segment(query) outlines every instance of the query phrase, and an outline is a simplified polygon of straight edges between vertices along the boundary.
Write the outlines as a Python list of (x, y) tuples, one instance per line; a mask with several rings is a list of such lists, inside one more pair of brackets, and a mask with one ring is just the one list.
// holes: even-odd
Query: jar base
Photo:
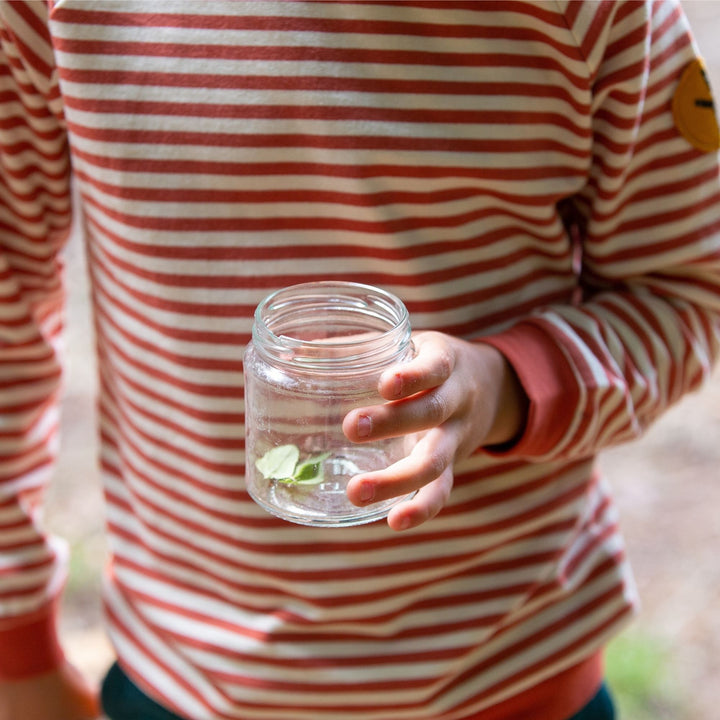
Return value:
[(291, 504), (270, 504), (264, 499), (250, 494), (253, 500), (262, 508), (269, 513), (283, 520), (305, 526), (334, 528), (355, 526), (372, 523), (386, 518), (391, 508), (413, 496), (397, 498), (361, 508), (352, 506), (353, 510), (344, 513), (310, 512), (307, 508)]
[(408, 498), (405, 497), (394, 498), (362, 507), (353, 505), (347, 497), (346, 490), (348, 482), (354, 475), (387, 466), (391, 462), (388, 456), (374, 448), (355, 447), (335, 448), (331, 456), (323, 461), (325, 481), (318, 484), (293, 483), (276, 480), (264, 481), (259, 485), (250, 482), (248, 490), (253, 500), (270, 513), (282, 519), (307, 526), (344, 527), (369, 523), (385, 518), (392, 507)]

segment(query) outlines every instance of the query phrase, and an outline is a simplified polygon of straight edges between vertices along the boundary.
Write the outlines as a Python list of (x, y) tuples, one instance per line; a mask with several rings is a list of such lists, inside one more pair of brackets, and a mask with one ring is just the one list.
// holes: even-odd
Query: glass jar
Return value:
[(246, 489), (258, 504), (275, 515), (299, 524), (337, 527), (365, 523), (384, 517), (392, 506), (404, 498), (395, 498), (363, 507), (354, 506), (346, 496), (346, 485), (353, 475), (386, 467), (407, 454), (406, 439), (402, 437), (364, 443), (351, 443), (342, 432), (342, 420), (350, 410), (383, 402), (377, 390), (380, 374), (391, 366), (410, 359), (414, 353), (408, 313), (400, 299), (378, 288), (355, 283), (332, 281), (307, 283), (285, 288), (267, 297), (256, 309), (251, 340), (245, 354)]

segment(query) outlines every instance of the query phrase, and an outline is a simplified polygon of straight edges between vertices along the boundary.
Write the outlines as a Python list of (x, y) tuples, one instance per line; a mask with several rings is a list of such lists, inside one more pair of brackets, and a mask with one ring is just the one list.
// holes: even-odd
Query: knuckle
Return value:
[(428, 420), (435, 426), (442, 424), (448, 418), (449, 414), (448, 403), (442, 394), (438, 392), (429, 392), (425, 398)]
[(443, 453), (437, 452), (433, 452), (427, 457), (426, 466), (427, 477), (431, 478), (433, 480), (437, 479), (444, 473), (448, 466), (448, 459)]
[(449, 499), (454, 483), (453, 467), (451, 463), (448, 463), (439, 480), (440, 494), (441, 501), (443, 506), (446, 504)]
[(433, 508), (423, 507), (418, 509), (413, 513), (412, 522), (414, 526), (418, 526), (426, 522), (434, 517), (437, 513)]
[(453, 371), (455, 362), (454, 355), (448, 346), (444, 344), (437, 358), (439, 376), (443, 379), (449, 378)]

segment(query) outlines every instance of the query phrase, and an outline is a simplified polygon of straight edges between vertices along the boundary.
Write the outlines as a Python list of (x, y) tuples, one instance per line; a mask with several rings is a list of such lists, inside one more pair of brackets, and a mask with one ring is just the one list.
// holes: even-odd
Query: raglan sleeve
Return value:
[(577, 241), (579, 296), (577, 303), (542, 308), (486, 341), (504, 352), (529, 396), (530, 407), (525, 430), (515, 443), (492, 451), (533, 461), (564, 460), (592, 456), (603, 448), (637, 438), (663, 412), (685, 394), (701, 386), (712, 372), (720, 340), (720, 187), (718, 167), (718, 127), (710, 87), (679, 3), (669, 2), (568, 3), (574, 32), (586, 58), (592, 82), (592, 162), (583, 190), (565, 201), (563, 212)]
[(69, 233), (71, 214), (70, 169), (60, 96), (46, 21), (46, 3), (0, 1), (0, 679), (27, 676), (54, 668), (62, 659), (56, 633), (55, 609), (64, 579), (67, 552), (63, 543), (43, 533), (41, 513), (43, 491), (50, 477), (57, 448), (61, 381), (60, 342), (63, 320), (64, 292), (60, 251)]

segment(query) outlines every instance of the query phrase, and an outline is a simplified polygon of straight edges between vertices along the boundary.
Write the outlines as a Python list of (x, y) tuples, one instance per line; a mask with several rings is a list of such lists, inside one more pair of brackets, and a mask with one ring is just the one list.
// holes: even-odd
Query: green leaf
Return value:
[(331, 454), (327, 452), (311, 457), (297, 466), (290, 482), (306, 485), (313, 485), (323, 483), (324, 477), (322, 464)]
[(258, 469), (266, 479), (285, 480), (292, 480), (299, 458), (300, 452), (297, 446), (289, 444), (272, 448), (267, 453), (257, 460), (255, 464)]

